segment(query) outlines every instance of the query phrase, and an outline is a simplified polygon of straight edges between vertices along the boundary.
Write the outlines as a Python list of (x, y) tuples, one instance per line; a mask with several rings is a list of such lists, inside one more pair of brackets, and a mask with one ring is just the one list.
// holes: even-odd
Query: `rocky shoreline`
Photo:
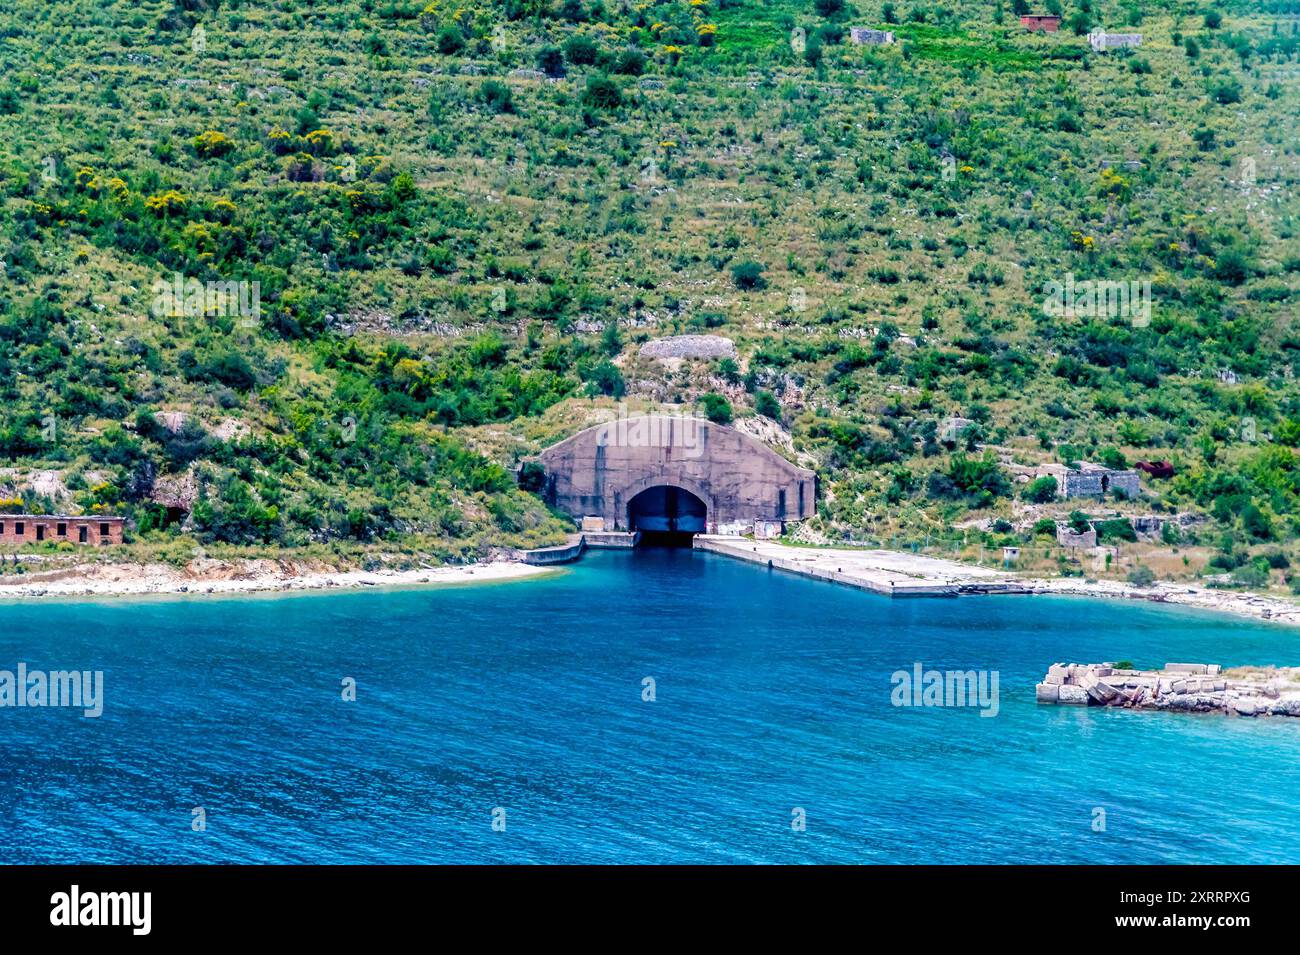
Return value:
[(1144, 588), (1116, 581), (1082, 581), (1072, 578), (1024, 580), (1029, 592), (1069, 596), (1079, 596), (1137, 600), (1170, 604), (1220, 612), (1261, 620), (1300, 626), (1300, 604), (1274, 597), (1247, 592), (1218, 590), (1187, 584), (1161, 582)]
[(1181, 712), (1219, 713), (1244, 717), (1269, 716), (1300, 716), (1300, 667), (1244, 667), (1227, 670), (1216, 664), (1168, 663), (1162, 670), (1143, 670), (1119, 667), (1113, 663), (1089, 664), (1058, 663), (1050, 666), (1043, 682), (1036, 685), (1036, 698), (1039, 703), (1078, 705), (1093, 705)]
[(1048, 595), (1148, 601), (1226, 613), (1253, 619), (1300, 626), (1300, 603), (1277, 597), (1163, 581), (1145, 588), (1119, 581), (1021, 576), (1010, 570), (979, 566), (924, 554), (859, 548), (799, 547), (777, 541), (713, 535), (697, 535), (694, 547), (767, 567), (895, 597), (948, 597), (968, 595)]
[[(526, 564), (523, 553), (502, 550), (486, 561), (461, 565), (436, 565), (429, 559), (416, 568), (381, 566), (369, 570), (336, 566), (307, 558), (197, 558), (184, 565), (125, 561), (88, 562), (69, 557), (23, 557), (24, 573), (0, 572), (0, 600), (48, 597), (104, 597), (158, 594), (227, 594), (368, 587), (427, 586), (524, 578), (548, 572), (546, 567)], [(701, 537), (695, 546), (795, 573), (894, 595), (1031, 594), (1137, 600), (1189, 607), (1289, 625), (1300, 625), (1300, 604), (1275, 597), (1165, 582), (1144, 588), (1116, 581), (1087, 581), (1076, 578), (1029, 578), (933, 557), (900, 552), (793, 547), (773, 541), (755, 541), (745, 538)]]

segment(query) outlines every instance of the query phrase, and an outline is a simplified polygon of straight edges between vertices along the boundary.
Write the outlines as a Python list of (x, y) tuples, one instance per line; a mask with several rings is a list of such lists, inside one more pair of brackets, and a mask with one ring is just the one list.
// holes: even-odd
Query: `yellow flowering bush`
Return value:
[(192, 146), (198, 155), (206, 157), (216, 157), (223, 156), (233, 151), (235, 144), (228, 136), (218, 131), (208, 130), (194, 137), (192, 141)]
[(172, 189), (164, 192), (152, 195), (145, 199), (145, 208), (160, 217), (184, 212), (188, 205), (189, 201), (188, 197), (176, 190)]

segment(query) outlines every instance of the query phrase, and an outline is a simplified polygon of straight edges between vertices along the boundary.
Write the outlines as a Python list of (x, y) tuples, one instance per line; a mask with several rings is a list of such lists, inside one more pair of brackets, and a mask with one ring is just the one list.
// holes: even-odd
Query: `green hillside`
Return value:
[[(0, 12), (0, 449), (12, 508), (124, 512), (137, 547), (175, 554), (202, 547), (413, 548), (451, 558), (558, 540), (568, 524), (513, 482), (519, 458), (588, 423), (597, 408), (683, 406), (742, 423), (821, 472), (821, 506), (800, 537), (970, 548), (1031, 541), (1046, 566), (1073, 567), (1032, 524), (1068, 515), (1072, 506), (1029, 502), (1007, 465), (1169, 459), (1177, 476), (1147, 483), (1141, 501), (1104, 501), (1092, 514), (1185, 513), (1201, 519), (1164, 541), (1160, 573), (1234, 572), (1238, 583), (1284, 585), (1300, 524), (1299, 211), (1300, 3), (1067, 2), (1059, 34), (1030, 34), (1018, 25), (1019, 2), (871, 3), (712, 0), (435, 3), (16, 0)], [(1048, 314), (1046, 284), (1097, 281), (1150, 284), (1149, 308), (1118, 314)], [(660, 362), (639, 355), (646, 340), (693, 332), (734, 340), (737, 360)], [(1144, 37), (1139, 49), (1092, 52), (1084, 34), (1095, 27)], [(849, 25), (892, 30), (899, 42), (880, 47), (850, 44)], [(185, 507), (168, 507), (165, 487), (190, 487)]]

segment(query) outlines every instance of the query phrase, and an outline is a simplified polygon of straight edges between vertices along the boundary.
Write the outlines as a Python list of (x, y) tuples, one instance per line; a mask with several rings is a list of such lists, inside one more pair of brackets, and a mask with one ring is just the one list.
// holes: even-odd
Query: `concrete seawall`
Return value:
[(570, 535), (568, 543), (558, 546), (518, 552), (523, 563), (542, 566), (577, 561), (585, 549), (629, 549), (635, 547), (641, 537), (640, 533), (606, 532), (584, 532), (580, 534)]
[(564, 545), (524, 551), (520, 552), (520, 557), (524, 563), (540, 566), (567, 563), (577, 560), (581, 555), (584, 548), (584, 543), (581, 535), (575, 535), (577, 539), (572, 539)]

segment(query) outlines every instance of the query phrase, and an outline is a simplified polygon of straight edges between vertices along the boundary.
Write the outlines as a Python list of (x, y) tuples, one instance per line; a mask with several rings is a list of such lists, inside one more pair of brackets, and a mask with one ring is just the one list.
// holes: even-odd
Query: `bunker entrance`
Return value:
[(628, 528), (642, 533), (642, 543), (649, 546), (690, 546), (692, 536), (697, 533), (704, 533), (707, 528), (707, 506), (700, 498), (684, 489), (669, 485), (661, 485), (648, 488), (634, 496), (628, 504)]

